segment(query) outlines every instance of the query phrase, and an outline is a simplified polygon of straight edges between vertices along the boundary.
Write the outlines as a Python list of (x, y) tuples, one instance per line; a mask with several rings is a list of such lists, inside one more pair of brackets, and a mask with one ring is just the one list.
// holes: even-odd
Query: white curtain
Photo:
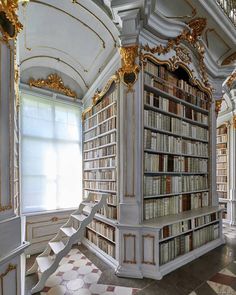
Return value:
[(82, 198), (82, 154), (81, 111), (80, 107), (51, 98), (47, 99), (31, 94), (23, 94), (22, 95), (21, 122), (21, 175), (22, 183), (21, 187), (22, 193), (22, 213), (77, 207)]

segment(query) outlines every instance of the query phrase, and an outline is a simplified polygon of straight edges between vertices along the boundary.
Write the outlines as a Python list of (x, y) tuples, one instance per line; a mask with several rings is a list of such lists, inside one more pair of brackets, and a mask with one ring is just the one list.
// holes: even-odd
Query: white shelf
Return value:
[(103, 167), (89, 168), (84, 169), (84, 171), (88, 171), (99, 170), (112, 170), (117, 168), (114, 166), (112, 167)]
[(144, 151), (144, 152), (148, 153), (157, 154), (164, 154), (178, 156), (187, 157), (196, 158), (209, 159), (209, 157), (207, 156), (201, 156), (189, 154), (169, 152), (165, 151), (158, 151), (150, 149), (145, 148)]
[(84, 134), (96, 128), (106, 122), (112, 119), (112, 118), (116, 118), (116, 115), (112, 115), (114, 116), (109, 117), (106, 119), (100, 122), (96, 125), (94, 125), (94, 126), (89, 128), (83, 131), (85, 132), (83, 132)]
[(95, 136), (83, 141), (85, 144), (88, 142), (92, 141), (98, 138), (108, 135), (112, 133), (114, 133), (118, 130), (115, 128), (113, 129), (112, 129), (103, 133), (101, 133)]
[(108, 108), (113, 105), (116, 104), (116, 101), (111, 102), (109, 105), (108, 105), (97, 112), (89, 117), (90, 118), (85, 119), (84, 122), (85, 122), (90, 119), (94, 117), (100, 113)]
[(83, 150), (83, 152), (87, 152), (92, 151), (98, 149), (105, 148), (103, 147), (108, 147), (114, 145), (116, 145), (116, 142), (111, 142), (113, 143), (104, 144), (106, 145), (101, 145), (97, 147), (92, 148), (85, 150)]
[(185, 194), (189, 194), (200, 193), (209, 191), (209, 189), (205, 189), (203, 190), (189, 191), (185, 192), (173, 193), (168, 194), (156, 195), (148, 196), (144, 196), (144, 199), (157, 198), (167, 197), (171, 196), (175, 196)]
[(156, 172), (144, 171), (144, 174), (155, 175), (206, 175), (210, 173), (207, 172), (164, 172), (166, 171), (162, 172)]
[(217, 207), (219, 206), (216, 206), (212, 207), (207, 207), (196, 209), (194, 209), (187, 211), (182, 212), (178, 214), (173, 215), (169, 215), (152, 219), (147, 220), (142, 222), (143, 225), (148, 226), (146, 225), (151, 226), (156, 227), (154, 226), (160, 227), (164, 227), (162, 226), (168, 225), (193, 218), (202, 216), (216, 212), (221, 211), (221, 208)]
[(103, 159), (116, 157), (116, 154), (112, 154), (110, 155), (109, 155), (98, 157), (86, 159), (84, 159), (84, 162), (86, 162), (98, 160)]
[(187, 136), (182, 136), (184, 135), (174, 133), (167, 131), (152, 127), (145, 125), (144, 124), (144, 129), (146, 129), (151, 130), (151, 131), (160, 133), (176, 137), (185, 139), (190, 140), (197, 141), (205, 143), (208, 143), (208, 140), (204, 140), (200, 139)]

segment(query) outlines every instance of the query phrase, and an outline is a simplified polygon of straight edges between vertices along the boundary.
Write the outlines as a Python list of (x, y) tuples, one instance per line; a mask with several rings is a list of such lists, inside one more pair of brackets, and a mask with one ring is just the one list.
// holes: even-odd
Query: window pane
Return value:
[(22, 98), (21, 123), (21, 149), (22, 153), (21, 157), (22, 163), (22, 212), (31, 212), (66, 208), (77, 207), (82, 199), (82, 186), (81, 133), (81, 111), (79, 107), (68, 105), (57, 101), (49, 100), (32, 95), (24, 94)]

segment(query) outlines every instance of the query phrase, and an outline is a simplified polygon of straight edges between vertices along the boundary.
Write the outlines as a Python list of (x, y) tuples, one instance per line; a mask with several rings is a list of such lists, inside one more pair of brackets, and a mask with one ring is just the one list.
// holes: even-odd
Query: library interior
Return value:
[(236, 295), (236, 0), (0, 0), (0, 295)]

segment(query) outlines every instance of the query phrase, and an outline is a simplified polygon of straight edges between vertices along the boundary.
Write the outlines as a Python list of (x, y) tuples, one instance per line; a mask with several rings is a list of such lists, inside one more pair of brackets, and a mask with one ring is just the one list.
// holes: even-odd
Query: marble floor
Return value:
[[(68, 256), (64, 258), (60, 266), (53, 276), (47, 281), (45, 289), (39, 295), (135, 295), (214, 295), (236, 295), (236, 227), (224, 227), (224, 231), (226, 244), (219, 247), (190, 263), (167, 275), (162, 280), (158, 281), (150, 279), (131, 279), (119, 278), (115, 275), (113, 270), (96, 256), (83, 246), (73, 249)], [(29, 291), (36, 281), (36, 275), (26, 277), (26, 291), (25, 295), (30, 295)], [(31, 266), (34, 257), (27, 261), (27, 267)], [(83, 258), (78, 260), (78, 257)]]

